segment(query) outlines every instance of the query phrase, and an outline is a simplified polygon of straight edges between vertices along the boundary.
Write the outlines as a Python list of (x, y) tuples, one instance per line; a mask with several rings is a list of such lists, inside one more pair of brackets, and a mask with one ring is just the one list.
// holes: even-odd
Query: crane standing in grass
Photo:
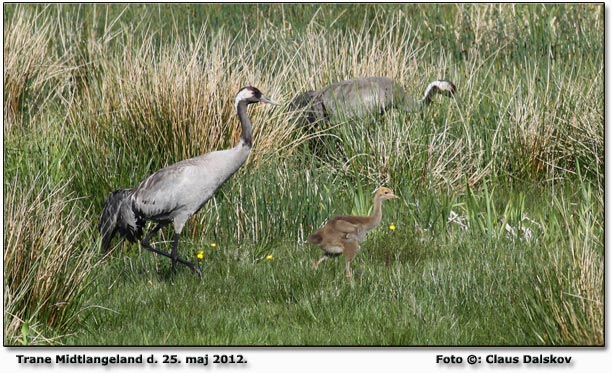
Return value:
[[(173, 164), (159, 170), (148, 177), (135, 188), (117, 190), (111, 193), (106, 200), (99, 224), (99, 230), (102, 236), (101, 249), (103, 253), (107, 253), (112, 239), (117, 232), (132, 243), (141, 238), (146, 220), (154, 221), (158, 223), (140, 242), (145, 249), (167, 257), (171, 258), (173, 273), (177, 262), (186, 265), (201, 277), (201, 271), (196, 265), (178, 256), (178, 244), (181, 233), (188, 219), (200, 209), (214, 194), (240, 167), (246, 160), (252, 148), (252, 126), (247, 111), (247, 106), (254, 103), (261, 102), (277, 105), (257, 88), (249, 86), (241, 89), (235, 97), (235, 106), (242, 128), (241, 138), (238, 144), (232, 148), (208, 153)], [(152, 236), (170, 223), (174, 226), (174, 240), (170, 254), (152, 246), (149, 242)]]
[(366, 77), (338, 82), (319, 90), (307, 91), (300, 94), (292, 102), (290, 106), (291, 111), (301, 112), (305, 120), (311, 124), (323, 121), (346, 118), (358, 118), (370, 113), (381, 113), (391, 108), (395, 108), (409, 112), (419, 112), (432, 102), (432, 98), (435, 94), (439, 94), (450, 97), (454, 97), (456, 90), (455, 84), (447, 80), (435, 80), (428, 85), (422, 98), (418, 99), (407, 95), (402, 86), (389, 78), (383, 77)]
[(390, 188), (382, 187), (376, 191), (373, 201), (374, 207), (370, 216), (358, 216), (344, 215), (336, 216), (327, 222), (327, 223), (308, 238), (309, 243), (319, 246), (324, 251), (324, 255), (313, 265), (313, 269), (317, 269), (321, 262), (329, 258), (344, 254), (346, 263), (345, 266), (345, 274), (348, 279), (352, 279), (352, 273), (350, 269), (350, 264), (360, 247), (360, 243), (366, 238), (367, 233), (379, 225), (382, 219), (382, 202), (385, 200), (398, 198)]

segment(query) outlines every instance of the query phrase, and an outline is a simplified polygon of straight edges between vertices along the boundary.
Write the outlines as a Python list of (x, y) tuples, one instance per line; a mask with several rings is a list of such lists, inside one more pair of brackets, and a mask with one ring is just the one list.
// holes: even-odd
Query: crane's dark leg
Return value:
[(177, 271), (176, 270), (176, 265), (178, 258), (178, 244), (180, 236), (180, 233), (175, 233), (174, 236), (174, 240), (171, 253), (172, 267), (173, 272)]
[(157, 232), (168, 224), (168, 222), (159, 222), (156, 227), (150, 231), (147, 235), (141, 242), (142, 245), (151, 248), (151, 246), (149, 243), (149, 241), (153, 235), (157, 233)]
[(178, 255), (178, 246), (180, 235), (180, 233), (175, 233), (174, 237), (174, 241), (171, 254), (173, 272), (175, 272), (176, 263), (177, 261), (187, 266), (193, 270), (201, 279), (202, 275), (200, 268), (193, 263), (182, 259)]
[(193, 263), (185, 260), (178, 257), (178, 246), (181, 233), (176, 231), (175, 231), (173, 244), (170, 257), (172, 261), (172, 268), (174, 273), (176, 269), (176, 263), (179, 262), (189, 267), (201, 278), (202, 274), (200, 268)]
[(173, 271), (175, 271), (176, 261), (191, 268), (200, 278), (202, 275), (200, 269), (194, 264), (179, 257), (178, 256), (178, 241), (180, 234), (175, 234), (173, 246), (171, 254), (160, 250), (152, 246), (149, 241), (153, 235), (168, 224), (168, 222), (161, 222), (141, 241), (141, 245), (146, 249), (157, 254), (167, 257), (172, 259)]

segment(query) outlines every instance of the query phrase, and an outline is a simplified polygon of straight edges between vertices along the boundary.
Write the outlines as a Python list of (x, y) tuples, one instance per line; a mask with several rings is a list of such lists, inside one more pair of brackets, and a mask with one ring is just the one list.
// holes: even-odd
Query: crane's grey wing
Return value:
[(188, 174), (186, 171), (187, 165), (182, 162), (180, 162), (159, 170), (148, 177), (136, 188), (133, 197), (134, 208), (139, 214), (148, 219), (157, 220), (170, 220), (175, 212), (183, 206), (183, 201), (177, 193)]
[(212, 197), (215, 192), (244, 162), (248, 155), (250, 148), (240, 145), (230, 149), (208, 153), (201, 156), (185, 160), (161, 169), (150, 176), (139, 185), (134, 194), (134, 204), (136, 209), (147, 218), (155, 220), (170, 220), (180, 215), (185, 220), (200, 209), (202, 205)]
[(330, 117), (343, 116), (350, 118), (360, 117), (369, 113), (378, 113), (383, 111), (392, 106), (396, 95), (396, 91), (399, 86), (391, 79), (384, 77), (369, 77), (365, 78), (359, 78), (336, 83), (323, 90), (322, 95), (322, 99), (328, 112)]

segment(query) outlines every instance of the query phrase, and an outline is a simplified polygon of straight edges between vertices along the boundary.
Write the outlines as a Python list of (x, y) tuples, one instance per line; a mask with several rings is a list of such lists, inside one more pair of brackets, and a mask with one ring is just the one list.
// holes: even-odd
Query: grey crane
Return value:
[[(157, 171), (148, 177), (133, 189), (121, 189), (111, 192), (105, 202), (99, 225), (99, 230), (102, 237), (101, 250), (104, 254), (108, 252), (111, 241), (116, 233), (133, 243), (141, 239), (146, 221), (153, 221), (158, 224), (139, 242), (144, 248), (155, 253), (171, 258), (173, 273), (177, 262), (186, 265), (201, 277), (201, 271), (196, 265), (178, 256), (178, 244), (181, 233), (188, 219), (199, 210), (230, 177), (237, 171), (247, 158), (252, 148), (252, 126), (247, 111), (247, 105), (259, 102), (278, 105), (256, 88), (249, 86), (241, 89), (235, 97), (235, 109), (241, 123), (242, 131), (239, 143), (233, 148), (211, 152), (170, 165)], [(170, 253), (159, 250), (149, 243), (151, 237), (161, 229), (172, 222), (174, 229), (174, 239)]]
[(300, 113), (304, 120), (311, 124), (323, 121), (346, 118), (352, 119), (361, 117), (368, 113), (381, 113), (391, 108), (397, 108), (409, 112), (417, 112), (422, 111), (424, 107), (430, 104), (434, 95), (439, 94), (450, 97), (454, 97), (456, 90), (455, 84), (447, 80), (436, 80), (429, 83), (422, 98), (420, 99), (408, 96), (402, 86), (391, 79), (386, 77), (364, 77), (338, 82), (322, 89), (303, 92), (294, 99), (290, 105), (290, 110)]

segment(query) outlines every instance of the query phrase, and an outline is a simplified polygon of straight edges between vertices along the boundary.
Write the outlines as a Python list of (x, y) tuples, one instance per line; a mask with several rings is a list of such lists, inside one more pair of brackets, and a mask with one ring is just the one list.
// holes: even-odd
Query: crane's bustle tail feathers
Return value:
[(117, 232), (131, 242), (135, 242), (142, 234), (142, 228), (145, 222), (137, 218), (131, 207), (130, 202), (134, 189), (120, 189), (110, 193), (105, 202), (99, 225), (99, 231), (102, 237), (101, 246), (101, 252), (104, 254), (108, 252), (112, 240)]

